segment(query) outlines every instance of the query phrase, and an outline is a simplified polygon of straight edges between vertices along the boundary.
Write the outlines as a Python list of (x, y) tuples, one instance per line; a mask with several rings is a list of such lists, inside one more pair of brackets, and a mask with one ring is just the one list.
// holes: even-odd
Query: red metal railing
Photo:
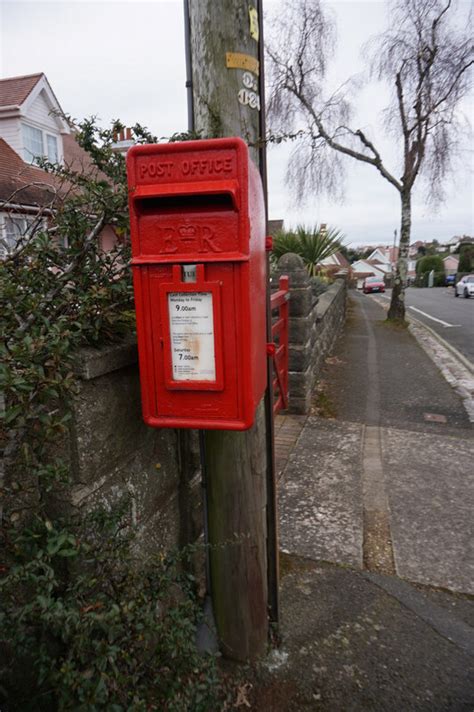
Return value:
[[(272, 342), (270, 353), (273, 358), (273, 362), (274, 374), (273, 383), (274, 405), (273, 407), (275, 415), (279, 411), (288, 407), (288, 347), (289, 303), (289, 278), (286, 276), (281, 276), (279, 280), (279, 289), (271, 297), (272, 325)], [(278, 309), (278, 314), (274, 322), (273, 320), (274, 311)]]

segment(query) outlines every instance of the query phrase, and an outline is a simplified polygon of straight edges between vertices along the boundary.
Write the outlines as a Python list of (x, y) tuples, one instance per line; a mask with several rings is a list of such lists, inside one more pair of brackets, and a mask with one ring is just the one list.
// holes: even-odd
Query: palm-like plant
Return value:
[(344, 240), (344, 236), (338, 229), (319, 225), (315, 225), (314, 228), (308, 228), (303, 225), (298, 225), (295, 232), (291, 231), (287, 232), (281, 231), (275, 236), (273, 243), (273, 257), (276, 262), (282, 255), (290, 252), (298, 254), (303, 260), (310, 276), (314, 276), (317, 272), (322, 260), (332, 255), (340, 249)]
[(294, 232), (286, 232), (281, 230), (276, 233), (273, 241), (272, 252), (271, 251), (272, 260), (276, 263), (284, 254), (291, 253), (300, 254), (300, 243), (297, 236)]

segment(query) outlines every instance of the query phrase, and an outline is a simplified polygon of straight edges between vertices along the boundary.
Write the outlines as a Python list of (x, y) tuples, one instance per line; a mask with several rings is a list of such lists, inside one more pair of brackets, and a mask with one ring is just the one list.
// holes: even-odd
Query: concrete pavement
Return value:
[[(415, 318), (412, 311), (408, 311), (407, 316), (410, 331), (448, 382), (461, 397), (470, 422), (474, 424), (474, 322), (462, 326), (460, 331), (456, 332), (456, 338), (452, 338), (453, 332), (447, 332), (445, 328), (426, 319), (418, 311)], [(381, 295), (371, 296), (386, 310), (388, 310), (389, 300), (387, 296)], [(473, 309), (472, 300), (469, 309)], [(457, 347), (461, 347), (463, 351), (459, 351)]]
[(352, 292), (347, 328), (325, 370), (314, 397), (314, 413), (306, 419), (286, 415), (277, 422), (277, 455), (280, 465), (280, 542), (282, 550), (281, 621), (282, 646), (259, 671), (254, 683), (253, 710), (391, 710), (474, 710), (474, 571), (473, 528), (474, 431), (462, 401), (408, 330), (387, 326), (383, 309), (372, 299)]

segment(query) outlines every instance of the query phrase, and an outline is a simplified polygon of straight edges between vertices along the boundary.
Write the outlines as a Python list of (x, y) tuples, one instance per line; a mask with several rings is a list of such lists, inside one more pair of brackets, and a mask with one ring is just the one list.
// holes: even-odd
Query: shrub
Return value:
[(421, 287), (427, 287), (429, 283), (429, 274), (434, 270), (433, 282), (433, 286), (443, 286), (445, 283), (445, 275), (444, 264), (441, 256), (437, 255), (426, 255), (417, 261), (416, 266), (416, 275), (415, 285)]
[[(103, 225), (112, 225), (118, 235), (125, 236), (128, 226), (127, 197), (124, 157), (111, 150), (117, 122), (110, 131), (98, 129), (92, 120), (80, 125), (76, 140), (89, 152), (93, 164), (87, 174), (43, 163), (44, 169), (54, 174), (58, 188), (47, 206), (40, 208), (32, 226), (0, 264), (0, 278), (3, 296), (0, 314), (2, 335), (0, 385), (5, 401), (5, 481), (3, 486), (2, 555), (0, 567), (0, 705), (3, 710), (78, 710), (119, 712), (123, 710), (218, 710), (223, 702), (214, 660), (198, 656), (193, 641), (198, 612), (191, 579), (182, 572), (182, 557), (156, 557), (136, 566), (126, 507), (117, 513), (96, 512), (88, 516), (53, 517), (49, 499), (67, 490), (70, 476), (67, 459), (62, 460), (60, 446), (68, 432), (70, 401), (76, 391), (73, 352), (82, 345), (98, 345), (118, 339), (134, 329), (128, 243), (123, 239), (112, 252), (103, 253), (97, 240)], [(134, 132), (143, 142), (152, 138), (139, 125)]]
[(469, 273), (474, 270), (474, 244), (463, 244), (460, 248), (460, 254), (459, 259), (458, 272), (463, 273)]
[(435, 272), (433, 285), (434, 287), (438, 287), (445, 286), (446, 278), (445, 273), (446, 272), (443, 271), (439, 272)]
[(418, 260), (416, 264), (416, 273), (419, 274), (429, 273), (433, 270), (436, 272), (444, 272), (444, 266), (442, 258), (438, 255), (427, 255)]
[(326, 276), (319, 275), (311, 278), (311, 284), (312, 292), (314, 296), (318, 296), (325, 292), (332, 281)]
[[(70, 527), (39, 518), (9, 540), (10, 564), (0, 584), (2, 602), (0, 625), (3, 650), (2, 691), (11, 710), (91, 710), (134, 710), (207, 711), (221, 708), (225, 694), (220, 686), (214, 658), (199, 656), (195, 646), (195, 626), (199, 615), (192, 578), (183, 573), (182, 558), (162, 555), (149, 560), (145, 567), (138, 566), (132, 555), (133, 536), (130, 532), (124, 509), (114, 514), (99, 511)], [(73, 562), (74, 576), (70, 572), (67, 562)]]

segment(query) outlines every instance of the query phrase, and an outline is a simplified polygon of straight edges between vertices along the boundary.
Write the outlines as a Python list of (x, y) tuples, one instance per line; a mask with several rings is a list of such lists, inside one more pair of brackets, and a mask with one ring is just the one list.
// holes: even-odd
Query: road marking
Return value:
[(409, 308), (419, 313), (432, 320), (441, 324), (446, 327), (450, 327), (452, 328), (459, 327), (462, 325), (451, 324), (442, 320), (432, 316), (413, 306), (409, 306)]

